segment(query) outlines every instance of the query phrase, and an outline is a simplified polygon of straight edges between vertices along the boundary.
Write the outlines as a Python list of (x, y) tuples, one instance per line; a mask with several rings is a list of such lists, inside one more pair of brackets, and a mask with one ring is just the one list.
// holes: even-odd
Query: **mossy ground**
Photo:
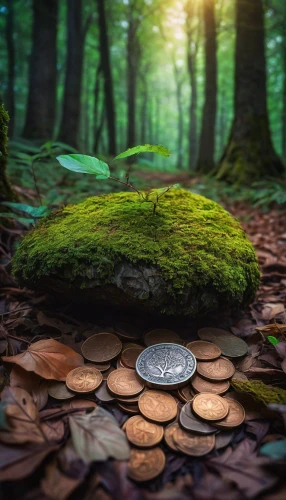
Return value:
[[(84, 274), (84, 270), (91, 265), (96, 267), (102, 283), (108, 283), (114, 272), (114, 265), (124, 259), (136, 263), (148, 263), (157, 267), (165, 280), (172, 282), (172, 293), (176, 296), (183, 293), (186, 288), (193, 288), (195, 293), (210, 289), (225, 296), (230, 303), (239, 305), (251, 301), (259, 284), (260, 276), (254, 250), (238, 222), (218, 204), (202, 196), (180, 189), (173, 189), (160, 199), (160, 203), (156, 215), (152, 215), (152, 204), (142, 201), (136, 193), (119, 193), (90, 198), (77, 205), (70, 205), (46, 218), (24, 238), (14, 257), (13, 268), (15, 276), (21, 283), (30, 286), (45, 276), (56, 275), (71, 283)], [(86, 284), (83, 278), (79, 286), (84, 288)]]

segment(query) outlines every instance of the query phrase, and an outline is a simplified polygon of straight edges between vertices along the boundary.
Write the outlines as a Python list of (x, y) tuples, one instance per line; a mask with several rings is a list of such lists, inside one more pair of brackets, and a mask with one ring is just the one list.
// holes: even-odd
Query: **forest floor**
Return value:
[[(33, 400), (28, 403), (29, 411), (33, 413), (33, 422), (28, 422), (19, 402), (11, 402), (12, 392), (6, 401), (14, 423), (7, 442), (0, 430), (0, 497), (13, 499), (34, 500), (96, 499), (100, 500), (117, 499), (157, 499), (234, 500), (258, 498), (269, 500), (281, 500), (286, 497), (285, 474), (285, 442), (283, 451), (277, 442), (285, 439), (286, 404), (267, 406), (264, 395), (257, 394), (255, 399), (245, 394), (240, 394), (246, 413), (244, 426), (229, 433), (229, 437), (208, 455), (200, 459), (179, 455), (163, 446), (167, 458), (165, 470), (158, 478), (144, 485), (139, 485), (127, 479), (127, 462), (110, 460), (93, 464), (84, 463), (70, 447), (69, 416), (79, 411), (69, 403), (58, 402), (48, 396), (47, 387), (41, 378), (14, 365), (4, 363), (0, 368), (0, 387), (19, 387), (33, 395)], [(2, 229), (1, 245), (3, 261), (0, 271), (0, 313), (2, 320), (0, 327), (0, 350), (2, 355), (15, 355), (26, 352), (31, 340), (54, 339), (78, 352), (84, 340), (100, 330), (111, 331), (115, 321), (122, 320), (140, 327), (142, 331), (156, 327), (169, 327), (190, 339), (196, 339), (198, 326), (211, 326), (229, 329), (236, 335), (245, 339), (249, 346), (248, 355), (235, 365), (249, 380), (256, 379), (280, 388), (286, 388), (286, 319), (285, 315), (286, 281), (286, 223), (285, 210), (273, 209), (265, 212), (242, 201), (232, 201), (228, 198), (225, 203), (226, 208), (241, 222), (257, 253), (262, 274), (261, 285), (254, 303), (245, 311), (240, 311), (229, 317), (222, 312), (221, 316), (210, 318), (205, 322), (161, 320), (133, 317), (102, 310), (84, 311), (74, 304), (61, 305), (53, 303), (50, 298), (19, 287), (10, 274), (11, 241), (22, 236), (27, 230), (17, 223), (8, 230)], [(35, 426), (45, 430), (48, 440), (28, 443), (18, 434), (17, 417), (27, 428)], [(113, 403), (102, 403), (94, 397), (93, 401), (111, 412), (121, 426), (128, 416)], [(178, 182), (178, 175), (160, 173), (159, 180), (161, 185)], [(269, 334), (280, 339), (280, 350), (266, 339)], [(261, 447), (267, 443), (274, 444), (266, 456), (260, 453)], [(34, 201), (36, 191), (25, 188), (25, 196)], [(193, 181), (182, 178), (181, 182), (189, 188)], [(148, 173), (138, 174), (149, 182)], [(0, 421), (4, 411), (0, 407)]]

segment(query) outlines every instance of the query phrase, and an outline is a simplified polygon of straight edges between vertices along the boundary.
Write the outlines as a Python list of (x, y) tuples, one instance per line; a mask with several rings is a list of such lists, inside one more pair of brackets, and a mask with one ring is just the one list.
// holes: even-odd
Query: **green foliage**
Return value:
[(125, 158), (133, 155), (137, 155), (140, 153), (155, 153), (165, 157), (170, 157), (171, 153), (171, 151), (164, 146), (160, 145), (154, 145), (146, 144), (144, 145), (140, 145), (129, 149), (122, 153), (121, 153), (114, 158), (114, 160)]
[(98, 284), (109, 283), (112, 278), (115, 265), (124, 259), (133, 263), (145, 263), (156, 266), (166, 281), (173, 280), (169, 293), (174, 294), (178, 301), (182, 301), (185, 287), (192, 286), (194, 314), (197, 308), (208, 310), (216, 309), (221, 300), (224, 309), (228, 303), (237, 306), (252, 300), (260, 281), (260, 276), (254, 250), (238, 222), (219, 205), (205, 198), (181, 189), (174, 189), (165, 194), (158, 208), (157, 216), (150, 219), (150, 205), (135, 193), (125, 192), (90, 198), (77, 205), (70, 205), (44, 219), (25, 237), (17, 251), (13, 261), (13, 267), (16, 278), (23, 284), (35, 284), (41, 277), (47, 277), (52, 273), (83, 288), (88, 287), (88, 278), (87, 269), (95, 268)]
[(76, 172), (85, 173), (95, 175), (97, 179), (106, 179), (110, 176), (110, 172), (109, 167), (106, 163), (94, 157), (89, 156), (85, 155), (75, 154), (67, 155), (58, 156), (57, 159), (61, 165), (69, 170)]
[[(0, 202), (0, 205), (4, 206), (16, 211), (16, 213), (12, 213), (0, 212), (0, 217), (5, 218), (11, 219), (15, 219), (22, 223), (26, 224), (33, 224), (40, 218), (44, 217), (50, 213), (50, 209), (45, 206), (36, 207), (21, 203), (7, 202)], [(32, 218), (27, 217), (29, 214)], [(21, 212), (20, 216), (17, 212)], [(22, 215), (25, 214), (25, 216)]]
[(273, 403), (282, 404), (286, 404), (286, 390), (281, 389), (273, 386), (264, 384), (262, 381), (258, 380), (244, 381), (242, 380), (232, 379), (231, 384), (236, 391), (249, 394), (256, 400), (263, 402), (266, 405)]
[(279, 342), (279, 341), (276, 337), (272, 336), (267, 336), (268, 341), (273, 345), (276, 346)]

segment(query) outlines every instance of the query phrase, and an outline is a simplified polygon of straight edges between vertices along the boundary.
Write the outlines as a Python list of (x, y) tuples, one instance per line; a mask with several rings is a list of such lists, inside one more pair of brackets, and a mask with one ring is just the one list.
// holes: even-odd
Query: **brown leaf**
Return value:
[(75, 326), (68, 324), (66, 324), (59, 320), (59, 319), (47, 317), (43, 312), (39, 312), (37, 316), (37, 319), (40, 325), (44, 325), (49, 326), (58, 330), (62, 333), (71, 333), (75, 328)]
[(8, 356), (2, 357), (3, 361), (17, 364), (26, 370), (34, 372), (46, 379), (52, 379), (61, 381), (65, 381), (67, 375), (72, 369), (83, 365), (84, 363), (83, 357), (68, 347), (52, 339), (47, 340), (41, 340), (30, 345), (28, 349), (24, 352), (15, 356), (7, 357)]
[(56, 459), (54, 460), (46, 466), (45, 473), (45, 477), (41, 481), (41, 488), (44, 494), (49, 498), (56, 500), (66, 500), (71, 494), (80, 484), (82, 480), (78, 478), (75, 479), (62, 473), (57, 467)]
[(282, 303), (278, 303), (274, 304), (270, 303), (267, 303), (263, 305), (262, 316), (264, 320), (268, 321), (272, 319), (276, 316), (280, 314), (285, 312), (284, 304)]
[(47, 382), (42, 380), (38, 385), (34, 386), (32, 393), (33, 400), (35, 403), (39, 411), (43, 409), (46, 405), (48, 401), (48, 387)]
[(41, 379), (42, 380), (40, 376), (36, 375), (35, 373), (24, 370), (21, 366), (15, 365), (12, 369), (10, 375), (10, 386), (13, 387), (19, 387), (25, 390), (31, 394), (35, 386), (40, 383)]
[(0, 444), (0, 481), (13, 481), (25, 478), (33, 473), (36, 468), (40, 465), (47, 455), (58, 448), (58, 445), (46, 445), (31, 444), (24, 446), (9, 446), (4, 444)]
[(62, 440), (65, 434), (65, 425), (63, 420), (51, 420), (53, 421), (49, 421), (41, 423), (41, 428), (45, 435), (48, 440), (48, 441), (57, 442), (63, 441)]
[(11, 430), (0, 432), (0, 441), (11, 444), (32, 442), (41, 443), (47, 440), (40, 427), (40, 423), (38, 411), (32, 397), (23, 389), (15, 387), (5, 387), (2, 393), (2, 401), (5, 405), (5, 412)]

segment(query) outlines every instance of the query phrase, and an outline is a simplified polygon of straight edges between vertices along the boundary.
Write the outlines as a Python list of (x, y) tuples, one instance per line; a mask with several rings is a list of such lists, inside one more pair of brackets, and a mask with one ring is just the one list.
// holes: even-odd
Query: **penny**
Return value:
[(141, 396), (138, 403), (140, 412), (149, 420), (162, 423), (171, 421), (176, 417), (177, 413), (177, 404), (175, 399), (169, 394), (160, 391), (146, 390)]
[(115, 333), (123, 339), (138, 340), (142, 337), (142, 332), (140, 328), (134, 325), (124, 322), (116, 322), (114, 325), (113, 330), (114, 328)]
[(119, 408), (127, 413), (132, 414), (137, 414), (139, 413), (139, 409), (138, 404), (133, 405), (135, 404), (130, 405), (121, 403), (117, 403), (117, 404)]
[(66, 385), (65, 382), (55, 382), (53, 381), (48, 384), (48, 394), (55, 399), (63, 400), (68, 399), (75, 397), (75, 394), (70, 391), (69, 390)]
[(74, 369), (68, 373), (66, 380), (66, 384), (69, 389), (75, 392), (83, 393), (87, 393), (96, 390), (100, 385), (103, 379), (101, 372), (95, 368), (90, 366), (83, 366)]
[(225, 431), (223, 432), (219, 432), (215, 437), (215, 449), (218, 450), (223, 448), (229, 445), (232, 441), (234, 436), (234, 432), (230, 431)]
[(126, 367), (122, 362), (121, 358), (118, 358), (116, 362), (116, 367), (119, 368), (126, 368)]
[(108, 376), (107, 381), (107, 385), (108, 389), (113, 395), (126, 397), (131, 396), (135, 396), (140, 393), (144, 389), (144, 385), (138, 379), (135, 371), (125, 368), (120, 368), (115, 370)]
[(214, 382), (201, 378), (199, 375), (195, 374), (191, 382), (192, 386), (196, 392), (201, 393), (201, 392), (217, 394), (223, 394), (229, 389), (230, 385), (231, 384), (227, 381), (221, 381)]
[(109, 362), (105, 362), (107, 363), (92, 363), (94, 364), (89, 363), (85, 364), (88, 365), (93, 366), (99, 370), (99, 371), (104, 372), (110, 369), (111, 365)]
[(122, 403), (130, 404), (134, 404), (138, 402), (139, 398), (144, 391), (145, 389), (142, 392), (135, 396), (129, 397), (122, 397), (116, 396), (116, 401)]
[(203, 328), (198, 331), (198, 336), (203, 340), (208, 340), (216, 344), (221, 350), (223, 355), (234, 358), (244, 356), (248, 351), (248, 347), (245, 341), (230, 332), (221, 329), (213, 328)]
[(152, 345), (164, 343), (176, 343), (181, 340), (180, 339), (178, 335), (174, 332), (170, 330), (166, 329), (155, 329), (148, 332), (144, 335), (144, 341), (147, 347), (151, 346)]
[(107, 384), (105, 380), (103, 380), (103, 381), (99, 388), (95, 391), (95, 395), (100, 401), (105, 402), (109, 402), (114, 401), (114, 397), (108, 392), (107, 388)]
[(195, 433), (186, 431), (178, 426), (173, 435), (174, 442), (178, 449), (182, 452), (190, 456), (203, 456), (207, 454), (212, 451), (215, 445), (215, 435), (199, 435)]
[(140, 415), (129, 418), (126, 424), (125, 431), (128, 439), (133, 445), (146, 448), (154, 446), (158, 444), (162, 440), (164, 433), (164, 428), (160, 425), (153, 423), (147, 421)]
[(71, 401), (63, 404), (61, 408), (64, 410), (74, 409), (79, 408), (77, 409), (95, 408), (98, 406), (96, 402), (88, 399), (84, 399), (76, 398)]
[(245, 418), (245, 412), (243, 406), (238, 402), (230, 398), (224, 397), (225, 402), (226, 400), (229, 407), (229, 411), (227, 415), (224, 419), (219, 422), (215, 424), (218, 429), (231, 428), (231, 429), (237, 427), (243, 423)]
[(190, 402), (184, 405), (179, 416), (179, 421), (182, 427), (186, 430), (196, 432), (200, 434), (212, 434), (216, 432), (216, 428), (209, 424), (201, 420), (196, 416), (192, 410), (192, 406)]
[(189, 385), (184, 386), (177, 390), (178, 397), (184, 402), (187, 402), (191, 400), (192, 400), (195, 395), (195, 394), (192, 390)]
[(196, 359), (200, 361), (213, 360), (217, 358), (221, 355), (221, 351), (219, 347), (212, 343), (199, 340), (200, 341), (195, 341), (187, 343), (186, 346), (193, 354), (196, 358)]
[(131, 448), (130, 453), (130, 457), (128, 465), (128, 476), (132, 479), (139, 482), (148, 481), (156, 477), (161, 474), (164, 469), (166, 461), (165, 456), (163, 452), (159, 447), (149, 449), (145, 449)]
[(186, 347), (176, 344), (163, 343), (150, 346), (143, 351), (139, 356), (136, 363), (136, 370), (139, 376), (148, 387), (166, 390), (176, 389), (186, 384), (194, 373), (196, 368), (196, 361), (194, 356)]
[(197, 370), (198, 374), (207, 379), (213, 381), (221, 381), (229, 379), (232, 377), (235, 371), (235, 367), (230, 360), (223, 358), (218, 359), (211, 362), (198, 362), (197, 366)]
[(122, 348), (122, 344), (116, 335), (109, 333), (100, 333), (92, 336), (86, 340), (83, 344), (81, 348), (82, 354), (84, 358), (90, 361), (97, 363), (103, 363), (111, 360), (118, 356)]
[(175, 431), (179, 428), (179, 424), (176, 422), (174, 422), (165, 427), (164, 432), (164, 439), (169, 448), (174, 451), (177, 452), (179, 451), (174, 441), (173, 436)]
[(219, 395), (207, 393), (202, 393), (195, 396), (192, 403), (192, 408), (195, 414), (201, 418), (208, 421), (212, 421), (221, 420), (227, 416), (229, 409), (227, 401)]
[(124, 365), (128, 368), (136, 369), (135, 368), (137, 359), (140, 354), (144, 349), (144, 348), (139, 346), (137, 347), (131, 347), (127, 348), (122, 352), (121, 356), (121, 360)]

